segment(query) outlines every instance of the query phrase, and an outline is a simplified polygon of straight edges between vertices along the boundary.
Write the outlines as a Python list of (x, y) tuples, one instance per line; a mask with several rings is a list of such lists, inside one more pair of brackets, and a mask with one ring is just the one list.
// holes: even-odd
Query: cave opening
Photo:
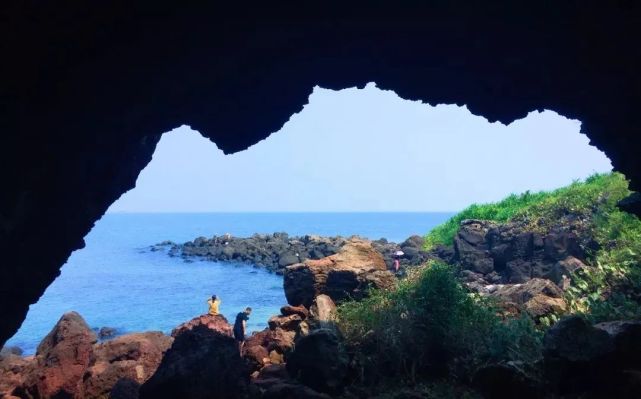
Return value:
[(373, 240), (383, 238), (399, 244), (412, 235), (421, 236), (470, 204), (497, 201), (511, 193), (554, 189), (598, 172), (611, 171), (610, 161), (580, 133), (580, 123), (549, 111), (535, 112), (507, 126), (472, 115), (465, 106), (443, 105), (434, 106), (400, 99), (394, 92), (380, 90), (372, 82), (363, 89), (329, 90), (315, 87), (308, 104), (276, 134), (242, 152), (225, 156), (213, 143), (185, 125), (163, 135), (150, 162), (139, 175), (136, 187), (116, 201), (85, 239), (87, 247), (73, 253), (58, 278), (31, 309), (21, 329), (7, 344), (21, 346), (29, 355), (63, 312), (78, 310), (97, 331), (102, 327), (114, 328), (118, 334), (157, 329), (167, 333), (178, 324), (205, 310), (205, 300), (213, 291), (222, 296), (224, 313), (229, 319), (246, 304), (257, 309), (250, 327), (254, 331), (264, 328), (267, 319), (286, 303), (280, 276), (261, 269), (193, 259), (172, 253), (170, 246), (154, 246), (166, 240), (181, 244), (198, 238), (231, 234), (236, 237), (285, 232), (292, 236), (360, 236)]

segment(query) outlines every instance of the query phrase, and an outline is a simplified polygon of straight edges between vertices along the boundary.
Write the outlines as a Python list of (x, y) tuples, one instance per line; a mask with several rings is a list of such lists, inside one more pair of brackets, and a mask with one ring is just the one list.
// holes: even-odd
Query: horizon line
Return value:
[(461, 210), (454, 211), (450, 210), (438, 210), (434, 211), (428, 210), (420, 210), (398, 211), (394, 210), (384, 211), (371, 211), (367, 210), (365, 211), (108, 211), (104, 213), (104, 215), (111, 214), (204, 214), (202, 213), (219, 214), (276, 214), (291, 213), (289, 214), (304, 213), (320, 213), (318, 214), (327, 213), (457, 213)]

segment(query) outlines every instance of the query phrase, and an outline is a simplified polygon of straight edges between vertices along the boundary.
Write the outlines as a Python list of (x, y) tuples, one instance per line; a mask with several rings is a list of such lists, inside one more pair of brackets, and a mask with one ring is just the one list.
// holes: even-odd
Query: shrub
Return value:
[(512, 195), (497, 203), (471, 206), (428, 233), (425, 239), (428, 250), (437, 245), (450, 245), (463, 219), (480, 219), (501, 222), (521, 222), (536, 231), (543, 233), (554, 227), (559, 227), (568, 218), (583, 223), (582, 234), (588, 235), (596, 244), (596, 251), (588, 248), (589, 256), (587, 260), (589, 267), (579, 271), (572, 276), (573, 282), (565, 294), (571, 312), (583, 314), (594, 322), (626, 318), (641, 318), (641, 221), (636, 217), (618, 209), (617, 203), (630, 194), (625, 177), (621, 173), (594, 174), (583, 182), (577, 181), (568, 186), (553, 191)]
[(460, 285), (449, 266), (434, 261), (399, 283), (395, 291), (375, 291), (367, 298), (359, 302), (347, 302), (339, 307), (339, 325), (348, 340), (354, 343), (366, 339), (372, 341), (374, 348), (369, 355), (373, 356), (380, 369), (391, 370), (391, 374), (401, 375), (412, 381), (420, 374), (441, 375), (448, 374), (464, 380), (469, 379), (476, 368), (485, 363), (512, 360), (533, 361), (540, 357), (540, 333), (534, 328), (534, 324), (527, 318), (503, 321), (498, 316), (494, 304), (487, 300), (470, 294)]

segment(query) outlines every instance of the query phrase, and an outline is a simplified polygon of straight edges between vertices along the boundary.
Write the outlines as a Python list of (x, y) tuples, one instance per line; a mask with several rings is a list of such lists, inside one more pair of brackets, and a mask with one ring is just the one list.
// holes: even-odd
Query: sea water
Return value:
[(28, 314), (19, 331), (6, 344), (20, 346), (26, 354), (34, 354), (38, 344), (51, 329), (63, 313), (73, 310), (79, 312), (92, 328), (109, 327), (115, 328), (119, 334), (155, 330), (168, 333), (179, 324), (207, 311), (207, 299), (214, 293), (222, 299), (220, 311), (232, 324), (236, 314), (249, 305), (254, 310), (247, 325), (249, 332), (266, 328), (268, 317), (279, 312), (279, 308), (286, 303), (282, 283), (282, 277), (248, 265), (205, 261), (186, 261), (179, 257), (170, 257), (163, 251), (151, 251), (150, 246), (165, 240), (182, 243), (200, 236), (208, 237), (229, 233), (240, 238), (259, 233), (288, 232), (291, 236), (311, 234), (330, 236), (341, 235), (345, 236), (356, 235), (372, 239), (385, 238), (391, 241), (399, 242), (414, 234), (423, 235), (435, 226), (447, 220), (453, 214), (447, 213), (282, 213), (128, 214), (123, 213), (104, 215), (85, 238), (86, 248), (75, 251), (62, 268), (61, 274), (49, 287), (37, 303), (30, 306)]

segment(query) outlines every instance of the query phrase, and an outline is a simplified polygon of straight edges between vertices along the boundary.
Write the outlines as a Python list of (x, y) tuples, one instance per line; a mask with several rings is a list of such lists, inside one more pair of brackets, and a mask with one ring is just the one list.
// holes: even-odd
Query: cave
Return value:
[[(363, 86), (370, 81), (405, 98), (429, 103), (466, 105), (473, 114), (507, 124), (534, 111), (550, 110), (582, 122), (582, 130), (611, 160), (614, 168), (630, 178), (632, 190), (641, 187), (641, 161), (638, 157), (641, 96), (641, 46), (641, 5), (630, 2), (575, 2), (523, 4), (448, 3), (400, 5), (389, 3), (219, 5), (215, 4), (103, 3), (73, 4), (26, 2), (8, 2), (2, 5), (2, 32), (1, 97), (3, 194), (0, 198), (0, 248), (5, 256), (2, 266), (0, 345), (17, 330), (29, 307), (55, 278), (72, 251), (83, 246), (83, 239), (94, 223), (120, 195), (133, 187), (139, 173), (149, 161), (162, 133), (187, 123), (227, 153), (238, 152), (276, 132), (293, 115), (301, 110), (315, 85), (333, 89)], [(641, 211), (633, 199), (627, 209)]]

